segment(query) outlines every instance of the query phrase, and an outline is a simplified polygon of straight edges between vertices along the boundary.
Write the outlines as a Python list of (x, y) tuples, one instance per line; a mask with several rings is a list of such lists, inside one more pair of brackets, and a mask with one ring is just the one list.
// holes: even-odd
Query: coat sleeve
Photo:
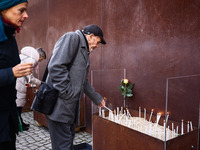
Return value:
[(34, 75), (30, 75), (26, 77), (29, 78), (30, 78), (30, 83), (36, 84), (37, 88), (38, 87), (41, 85), (41, 81), (33, 76)]
[(16, 78), (15, 78), (13, 73), (12, 68), (8, 68), (4, 69), (0, 69), (0, 87), (2, 87), (8, 85), (15, 84)]
[(16, 101), (17, 107), (23, 107), (25, 105), (26, 101), (26, 93), (27, 89), (26, 84), (26, 78), (24, 77), (19, 77), (21, 78), (17, 78), (16, 83), (16, 87), (17, 93), (16, 98), (17, 96)]
[(67, 33), (60, 38), (56, 44), (53, 51), (53, 54), (49, 62), (48, 69), (49, 76), (50, 78), (54, 88), (58, 90), (60, 94), (58, 95), (63, 99), (69, 99), (74, 95), (74, 91), (75, 89), (70, 82), (69, 75), (69, 67), (72, 61), (76, 54), (79, 44), (79, 35), (78, 35), (75, 33)]
[(84, 93), (97, 105), (99, 105), (103, 99), (101, 95), (95, 91), (95, 90), (88, 81), (87, 79), (84, 85)]

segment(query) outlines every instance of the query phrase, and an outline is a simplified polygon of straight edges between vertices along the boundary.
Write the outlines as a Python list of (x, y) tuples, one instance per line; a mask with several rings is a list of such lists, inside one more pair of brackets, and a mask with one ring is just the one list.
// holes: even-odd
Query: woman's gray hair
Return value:
[(46, 58), (46, 54), (44, 50), (40, 47), (41, 48), (38, 48), (36, 49), (40, 55), (40, 57), (44, 57), (45, 60)]

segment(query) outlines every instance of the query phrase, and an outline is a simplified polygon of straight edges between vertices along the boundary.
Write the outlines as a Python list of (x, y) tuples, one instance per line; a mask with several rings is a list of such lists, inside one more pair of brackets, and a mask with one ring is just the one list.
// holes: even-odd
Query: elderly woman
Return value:
[(16, 88), (15, 90), (16, 78), (17, 78), (31, 74), (32, 70), (32, 63), (20, 64), (20, 61), (18, 49), (15, 37), (15, 33), (18, 32), (24, 21), (28, 18), (27, 12), (27, 7), (28, 3), (27, 0), (1, 0), (0, 3), (0, 122), (1, 120), (0, 127), (0, 150), (15, 150), (16, 132), (17, 134), (19, 129), (18, 126), (18, 118), (16, 104), (15, 102), (16, 98)]

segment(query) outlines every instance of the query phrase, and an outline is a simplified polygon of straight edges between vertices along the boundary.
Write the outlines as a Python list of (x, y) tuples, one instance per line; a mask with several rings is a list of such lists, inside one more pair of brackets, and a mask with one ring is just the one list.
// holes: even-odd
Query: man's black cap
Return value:
[(103, 37), (103, 32), (100, 27), (97, 26), (97, 25), (91, 24), (93, 25), (88, 25), (84, 27), (83, 26), (83, 31), (82, 29), (83, 33), (88, 34), (92, 34), (92, 32), (95, 36), (99, 36), (101, 38), (101, 42), (102, 44), (106, 44), (106, 42)]

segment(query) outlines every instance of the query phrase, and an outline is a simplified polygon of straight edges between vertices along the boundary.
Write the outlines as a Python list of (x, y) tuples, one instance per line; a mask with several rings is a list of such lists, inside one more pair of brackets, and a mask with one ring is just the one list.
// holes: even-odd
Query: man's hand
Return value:
[(98, 106), (100, 107), (104, 107), (105, 105), (105, 101), (104, 98)]
[(17, 78), (29, 75), (32, 73), (33, 69), (33, 64), (31, 63), (25, 63), (23, 64), (19, 64), (13, 67), (12, 70), (15, 78)]

